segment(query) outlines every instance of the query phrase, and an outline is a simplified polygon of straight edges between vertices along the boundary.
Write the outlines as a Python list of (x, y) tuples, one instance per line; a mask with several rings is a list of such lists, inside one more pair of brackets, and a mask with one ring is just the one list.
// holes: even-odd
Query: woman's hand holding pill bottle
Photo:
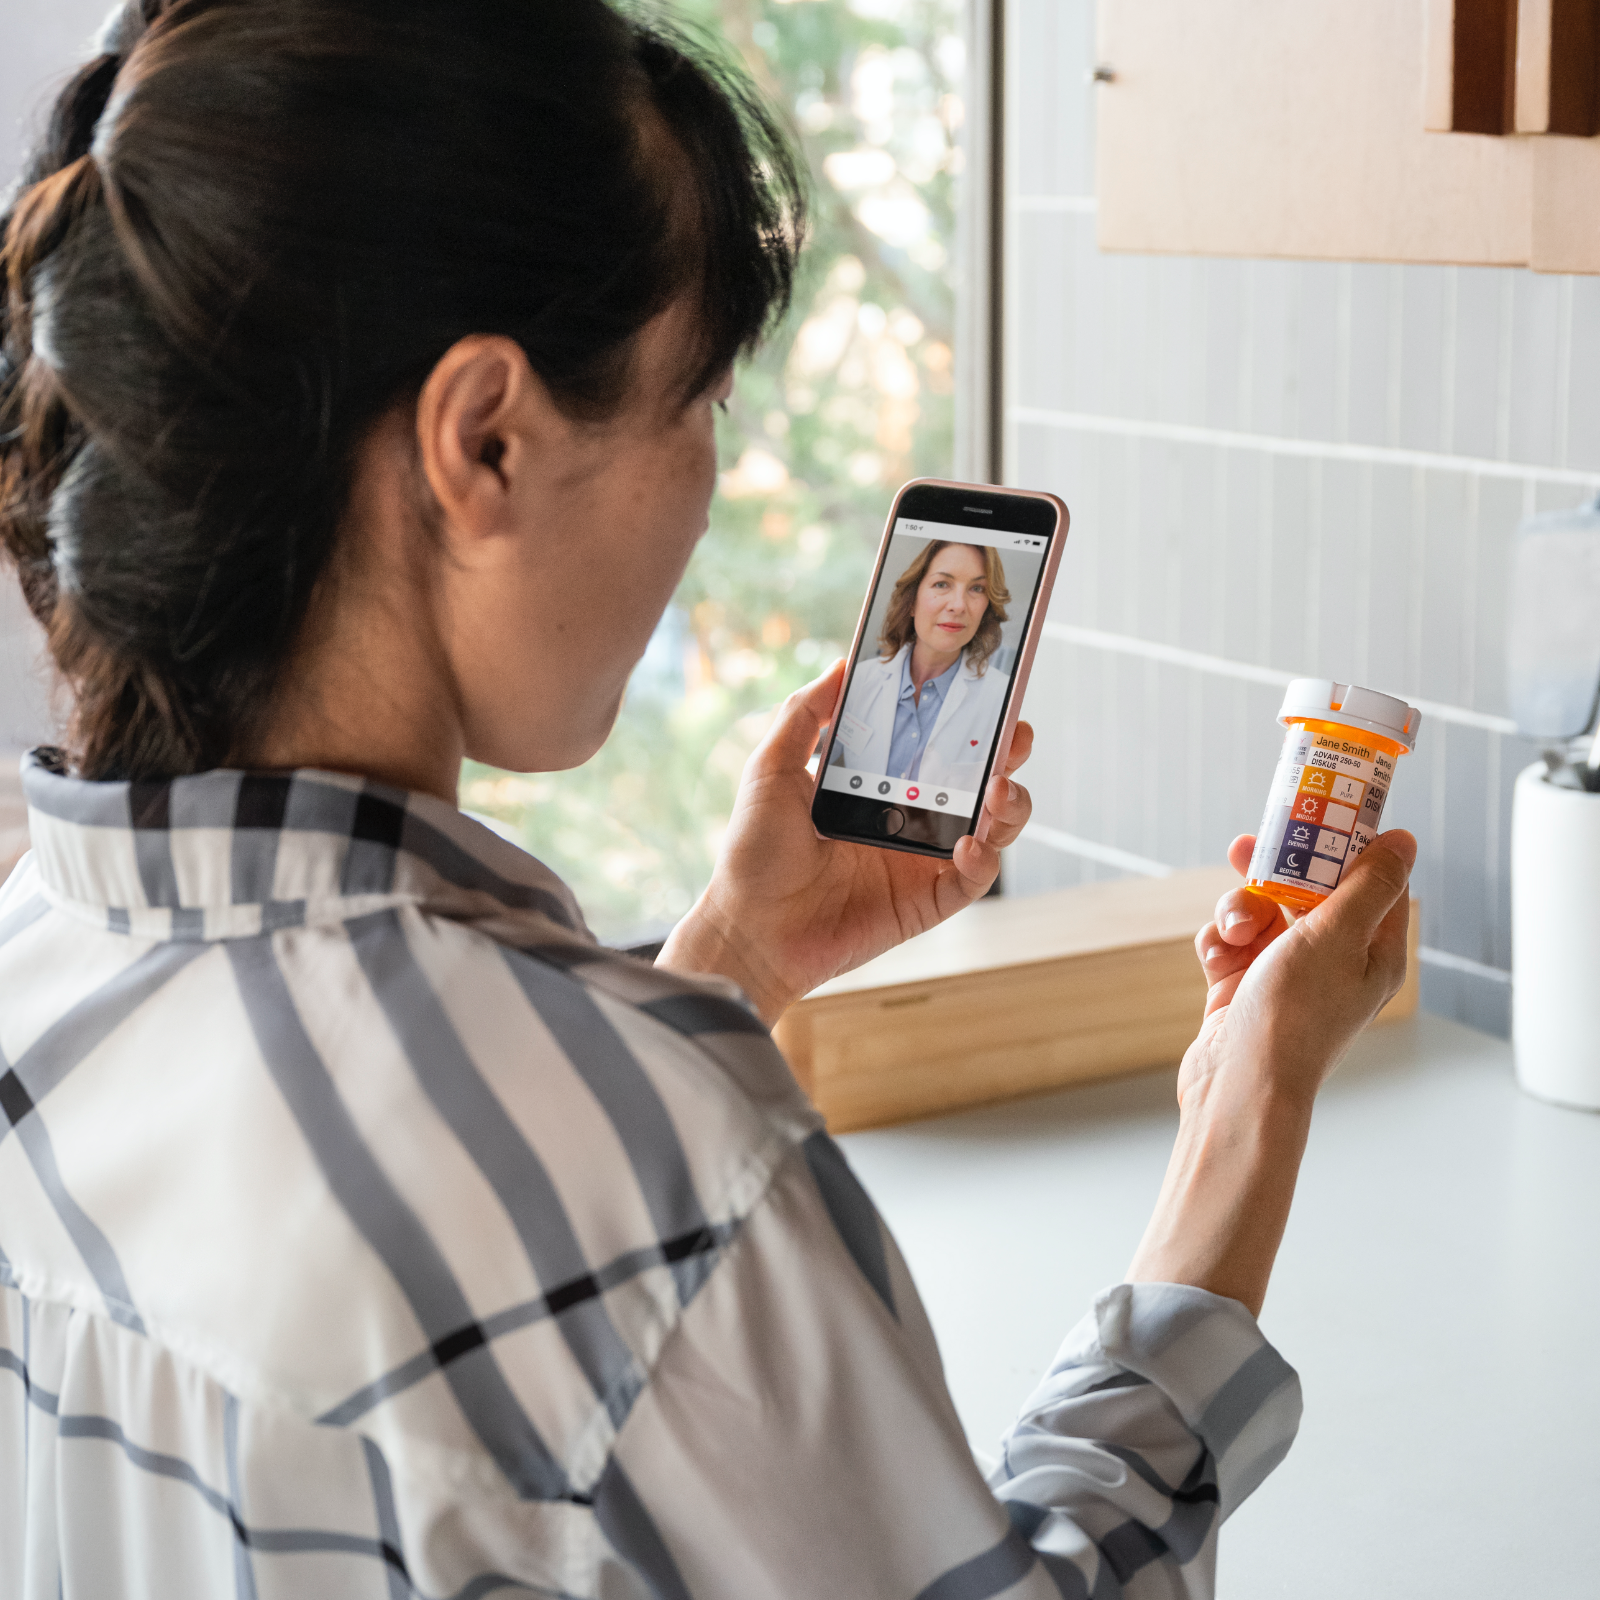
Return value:
[[(1279, 904), (1247, 888), (1226, 894), (1195, 942), (1210, 987), (1200, 1034), (1185, 1055), (1179, 1074), (1180, 1130), (1160, 1199), (1128, 1275), (1130, 1280), (1184, 1282), (1238, 1300), (1258, 1315), (1285, 1225), (1317, 1091), (1358, 1034), (1397, 991), (1405, 976), (1409, 878), (1417, 846), (1409, 832), (1394, 830), (1379, 837), (1345, 870), (1332, 894), (1291, 922)], [(1228, 852), (1236, 871), (1246, 872), (1256, 840), (1241, 835)]]
[(1209, 985), (1202, 1026), (1179, 1071), (1180, 1132), (1157, 1209), (1131, 1267), (1130, 1280), (1185, 1282), (1239, 1300), (1258, 1314), (1287, 1218), (1316, 1093), (1357, 1035), (1399, 988), (1405, 976), (1409, 877), (1418, 847), (1409, 832), (1377, 833), (1398, 760), (1414, 748), (1422, 714), (1403, 700), (1352, 684), (1309, 678), (1290, 681), (1278, 716), (1286, 734), (1259, 835), (1235, 838), (1228, 857), (1248, 886), (1221, 897), (1214, 920), (1198, 933), (1195, 946)]

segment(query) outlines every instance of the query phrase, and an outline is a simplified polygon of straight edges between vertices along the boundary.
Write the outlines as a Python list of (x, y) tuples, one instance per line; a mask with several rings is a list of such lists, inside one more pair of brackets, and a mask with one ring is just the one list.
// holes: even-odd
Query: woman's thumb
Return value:
[(1407, 892), (1411, 870), (1417, 854), (1417, 841), (1408, 831), (1398, 828), (1378, 837), (1345, 874), (1330, 898), (1309, 915), (1324, 927), (1337, 926), (1340, 930), (1363, 945), (1369, 942), (1386, 917)]
[(790, 695), (782, 704), (768, 733), (752, 757), (752, 764), (763, 769), (804, 766), (815, 748), (822, 728), (832, 714), (837, 700), (844, 663), (842, 658), (818, 678)]

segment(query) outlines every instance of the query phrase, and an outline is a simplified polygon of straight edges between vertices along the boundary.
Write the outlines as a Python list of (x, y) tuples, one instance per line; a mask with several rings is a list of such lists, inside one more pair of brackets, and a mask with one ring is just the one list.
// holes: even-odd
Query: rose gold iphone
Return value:
[(1052, 494), (919, 479), (902, 488), (891, 509), (817, 774), (811, 817), (822, 836), (948, 858), (963, 834), (984, 837), (989, 823), (981, 802), (987, 780), (1008, 753), (1069, 523), (1067, 507)]

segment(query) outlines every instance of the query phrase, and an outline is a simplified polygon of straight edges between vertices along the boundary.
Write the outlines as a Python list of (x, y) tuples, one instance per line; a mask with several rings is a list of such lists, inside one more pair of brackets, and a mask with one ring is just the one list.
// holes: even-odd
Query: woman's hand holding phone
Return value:
[[(1417, 841), (1402, 829), (1379, 836), (1324, 903), (1290, 923), (1277, 904), (1244, 888), (1220, 899), (1215, 919), (1197, 935), (1196, 948), (1210, 986), (1200, 1033), (1185, 1055), (1179, 1074), (1180, 1131), (1161, 1196), (1128, 1275), (1130, 1280), (1188, 1283), (1240, 1301), (1258, 1314), (1287, 1218), (1316, 1094), (1356, 1036), (1398, 990), (1405, 976), (1409, 878)], [(1243, 835), (1230, 847), (1229, 861), (1243, 875), (1255, 841)]]
[(1011, 776), (1032, 753), (1032, 726), (1018, 722), (1003, 773), (992, 776), (983, 798), (991, 821), (985, 841), (964, 835), (949, 860), (819, 837), (810, 815), (815, 783), (806, 765), (838, 700), (843, 661), (789, 698), (745, 768), (730, 825), (711, 883), (668, 940), (658, 961), (675, 972), (720, 974), (737, 982), (769, 1025), (795, 1000), (828, 979), (853, 968), (945, 919), (987, 892), (999, 873), (1000, 851), (1017, 837), (1031, 814), (1031, 797)]

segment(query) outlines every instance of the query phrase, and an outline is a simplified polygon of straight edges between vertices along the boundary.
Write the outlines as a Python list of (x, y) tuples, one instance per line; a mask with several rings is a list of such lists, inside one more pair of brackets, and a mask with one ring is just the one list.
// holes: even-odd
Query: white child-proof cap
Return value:
[(1331, 720), (1390, 738), (1413, 750), (1421, 716), (1420, 711), (1398, 698), (1360, 687), (1327, 680), (1301, 678), (1290, 681), (1279, 714), (1280, 723), (1302, 718)]

